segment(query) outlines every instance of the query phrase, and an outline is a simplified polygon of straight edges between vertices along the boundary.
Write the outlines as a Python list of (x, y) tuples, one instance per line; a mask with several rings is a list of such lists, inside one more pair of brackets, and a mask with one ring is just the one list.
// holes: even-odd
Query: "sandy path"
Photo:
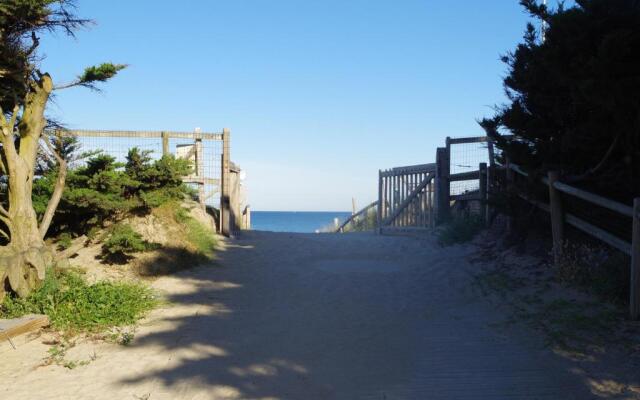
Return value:
[(49, 349), (37, 339), (13, 351), (3, 347), (0, 353), (0, 399), (388, 399), (593, 399), (581, 377), (570, 371), (570, 364), (547, 351), (533, 332), (495, 330), (491, 325), (505, 318), (473, 289), (469, 272), (474, 268), (465, 261), (469, 247), (438, 248), (431, 239), (358, 235), (320, 235), (253, 233), (228, 245), (218, 264), (159, 279), (154, 286), (166, 292), (173, 305), (157, 311), (138, 329), (134, 342), (129, 346), (83, 343), (70, 350), (68, 358), (87, 359), (94, 354), (98, 357), (88, 365), (71, 370), (56, 365), (34, 369)]

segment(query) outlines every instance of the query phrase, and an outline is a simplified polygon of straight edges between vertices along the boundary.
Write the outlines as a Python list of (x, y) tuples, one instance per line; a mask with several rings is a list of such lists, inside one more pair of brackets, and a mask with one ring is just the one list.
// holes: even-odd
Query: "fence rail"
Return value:
[[(436, 149), (436, 163), (394, 168), (379, 172), (378, 197), (378, 230), (382, 233), (394, 231), (419, 231), (434, 227), (437, 222), (448, 220), (451, 210), (460, 204), (475, 202), (479, 205), (478, 212), (488, 225), (490, 217), (489, 207), (493, 196), (500, 192), (513, 194), (550, 214), (555, 262), (560, 262), (564, 241), (564, 226), (569, 225), (631, 256), (630, 313), (632, 319), (640, 318), (640, 198), (636, 198), (632, 206), (617, 202), (562, 182), (554, 171), (538, 181), (545, 189), (532, 187), (531, 179), (519, 166), (509, 163), (502, 165), (496, 162), (496, 148), (489, 137), (447, 138), (445, 146)], [(515, 184), (516, 176), (527, 177), (520, 186)], [(502, 181), (498, 176), (501, 172), (506, 177)], [(615, 230), (609, 220), (615, 220)], [(591, 214), (599, 214), (599, 220)]]

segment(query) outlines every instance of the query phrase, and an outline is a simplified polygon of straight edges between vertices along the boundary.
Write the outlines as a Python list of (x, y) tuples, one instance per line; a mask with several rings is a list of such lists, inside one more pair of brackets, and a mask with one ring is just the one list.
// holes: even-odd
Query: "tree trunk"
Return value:
[(25, 297), (44, 280), (46, 267), (53, 261), (52, 253), (46, 246), (39, 230), (37, 217), (32, 202), (32, 192), (35, 166), (40, 137), (45, 126), (44, 112), (52, 87), (51, 78), (45, 74), (26, 96), (23, 113), (18, 128), (20, 139), (18, 150), (15, 146), (13, 126), (3, 126), (2, 148), (8, 177), (8, 209), (3, 211), (3, 220), (9, 231), (10, 242), (0, 249), (0, 301), (8, 291), (14, 292), (21, 297)]

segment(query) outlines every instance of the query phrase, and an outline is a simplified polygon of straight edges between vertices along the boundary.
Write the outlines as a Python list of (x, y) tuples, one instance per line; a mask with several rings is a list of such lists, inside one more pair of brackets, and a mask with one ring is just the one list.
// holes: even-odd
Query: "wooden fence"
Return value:
[[(452, 208), (462, 203), (477, 202), (479, 214), (489, 225), (492, 197), (500, 193), (510, 193), (549, 213), (550, 217), (554, 259), (556, 263), (561, 262), (565, 243), (564, 226), (569, 225), (607, 244), (631, 257), (630, 300), (630, 317), (635, 320), (640, 318), (640, 198), (636, 198), (632, 205), (623, 204), (562, 182), (558, 174), (553, 171), (536, 182), (543, 188), (535, 186), (525, 172), (516, 165), (509, 163), (502, 165), (496, 162), (496, 150), (492, 141), (486, 137), (468, 137), (464, 138), (447, 138), (445, 147), (436, 149), (436, 163), (388, 169), (379, 172), (377, 211), (378, 230), (381, 234), (401, 231), (433, 229), (438, 223), (449, 219)], [(483, 151), (466, 158), (480, 160), (477, 170), (452, 173), (452, 168), (461, 164), (452, 159), (452, 147), (466, 144), (481, 144)], [(451, 186), (457, 182), (467, 182), (454, 191)], [(523, 177), (518, 185), (518, 176)], [(472, 165), (463, 165), (468, 169)]]
[(184, 158), (190, 160), (193, 166), (193, 173), (183, 179), (185, 183), (195, 186), (198, 193), (198, 200), (203, 208), (210, 205), (219, 209), (217, 231), (225, 235), (232, 236), (241, 229), (248, 229), (250, 225), (249, 207), (242, 208), (241, 201), (240, 169), (230, 161), (230, 130), (225, 128), (220, 133), (153, 131), (116, 131), (94, 130), (59, 130), (51, 133), (58, 135), (78, 138), (82, 151), (98, 151), (113, 156), (119, 161), (123, 161), (130, 148), (135, 147), (152, 152), (152, 156), (173, 154), (178, 158)]
[(377, 216), (379, 231), (400, 231), (425, 229), (433, 226), (434, 222), (433, 207), (434, 179), (436, 175), (436, 164), (424, 164), (411, 166), (399, 167), (383, 171), (379, 171), (378, 202)]

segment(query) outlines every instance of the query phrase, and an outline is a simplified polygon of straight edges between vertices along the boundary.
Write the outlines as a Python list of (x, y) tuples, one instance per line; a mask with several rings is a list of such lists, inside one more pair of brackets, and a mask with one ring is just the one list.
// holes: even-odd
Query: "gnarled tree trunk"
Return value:
[[(53, 88), (51, 78), (45, 74), (32, 87), (26, 97), (17, 131), (19, 142), (17, 148), (14, 128), (18, 110), (16, 106), (10, 122), (3, 119), (2, 134), (2, 159), (4, 171), (8, 177), (8, 208), (0, 208), (0, 217), (7, 229), (8, 244), (0, 249), (0, 301), (5, 295), (10, 290), (23, 298), (41, 283), (45, 276), (45, 269), (53, 260), (53, 255), (43, 241), (48, 226), (39, 226), (37, 216), (32, 203), (32, 192), (37, 153), (45, 124), (44, 111), (50, 94)], [(57, 208), (57, 201), (50, 202), (48, 208)]]

